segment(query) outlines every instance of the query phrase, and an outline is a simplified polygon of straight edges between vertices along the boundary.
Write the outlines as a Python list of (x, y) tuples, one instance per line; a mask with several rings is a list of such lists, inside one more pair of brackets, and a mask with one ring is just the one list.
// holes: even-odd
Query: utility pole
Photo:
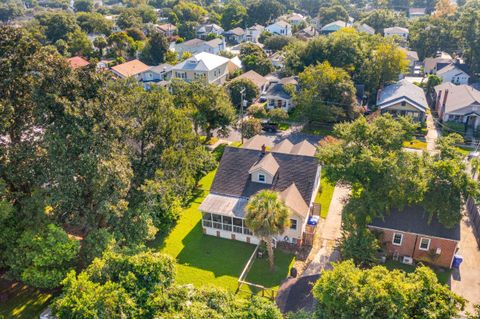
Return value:
[(242, 88), (242, 89), (240, 92), (241, 96), (240, 111), (240, 123), (241, 141), (242, 145), (244, 142), (244, 138), (243, 129), (244, 131), (243, 122), (243, 111), (245, 100), (245, 96), (246, 88)]

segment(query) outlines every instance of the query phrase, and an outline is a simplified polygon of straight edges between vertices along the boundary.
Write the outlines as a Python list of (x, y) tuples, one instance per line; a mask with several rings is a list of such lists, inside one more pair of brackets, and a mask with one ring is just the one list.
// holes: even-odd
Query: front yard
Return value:
[[(241, 242), (204, 235), (202, 231), (201, 214), (198, 208), (210, 189), (216, 171), (212, 171), (200, 181), (201, 192), (192, 202), (191, 206), (183, 212), (176, 226), (166, 238), (155, 240), (150, 246), (155, 247), (178, 260), (176, 281), (180, 284), (186, 284), (191, 283), (198, 287), (211, 284), (233, 292), (237, 289), (237, 280), (245, 264), (255, 249), (254, 245)], [(278, 250), (274, 253), (276, 257), (276, 272), (270, 272), (263, 259), (256, 261), (247, 278), (254, 283), (270, 288), (278, 287), (281, 280), (287, 277), (290, 266), (293, 262), (294, 256)]]
[[(416, 267), (412, 265), (404, 264), (400, 262), (391, 260), (388, 260), (384, 265), (387, 269), (392, 270), (397, 269), (405, 271), (406, 273), (410, 273), (414, 271)], [(449, 284), (449, 282), (451, 274), (451, 270), (447, 269), (436, 269), (432, 268), (432, 269), (435, 273), (437, 276), (439, 282), (443, 284)]]

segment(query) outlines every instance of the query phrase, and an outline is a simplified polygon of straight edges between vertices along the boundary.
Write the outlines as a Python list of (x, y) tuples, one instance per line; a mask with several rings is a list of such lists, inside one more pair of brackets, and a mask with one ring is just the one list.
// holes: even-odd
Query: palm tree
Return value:
[(282, 234), (287, 226), (288, 222), (289, 210), (280, 198), (278, 193), (270, 190), (261, 190), (253, 196), (250, 199), (246, 208), (246, 213), (245, 220), (247, 227), (253, 231), (254, 235), (258, 237), (266, 243), (271, 271), (274, 269), (274, 258), (272, 242), (274, 236)]

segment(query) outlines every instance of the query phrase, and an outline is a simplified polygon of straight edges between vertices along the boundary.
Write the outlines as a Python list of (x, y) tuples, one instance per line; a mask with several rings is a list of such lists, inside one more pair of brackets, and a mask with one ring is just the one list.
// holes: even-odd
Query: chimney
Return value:
[(261, 151), (264, 156), (266, 152), (266, 146), (264, 143), (261, 148)]
[(440, 106), (442, 94), (442, 90), (440, 90), (437, 96), (435, 108), (435, 111), (438, 112), (440, 111)]
[(445, 112), (445, 108), (448, 96), (449, 91), (447, 88), (445, 91), (445, 94), (441, 110), (440, 115), (442, 116), (440, 116), (442, 119)]

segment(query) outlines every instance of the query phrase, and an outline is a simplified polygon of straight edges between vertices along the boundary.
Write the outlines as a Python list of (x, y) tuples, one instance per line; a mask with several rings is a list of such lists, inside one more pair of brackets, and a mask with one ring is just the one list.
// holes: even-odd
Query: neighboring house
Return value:
[(269, 83), (268, 79), (267, 79), (253, 70), (249, 70), (251, 71), (246, 72), (235, 78), (236, 79), (245, 79), (249, 80), (255, 84), (259, 90), (260, 94), (261, 95), (265, 93)]
[(377, 108), (383, 113), (389, 113), (395, 116), (411, 116), (414, 121), (423, 122), (425, 119), (425, 113), (428, 107), (427, 101), (423, 89), (414, 84), (404, 79), (396, 83), (387, 86), (378, 93), (377, 104)]
[(245, 211), (249, 198), (261, 190), (268, 189), (278, 192), (285, 205), (290, 209), (289, 224), (284, 233), (274, 239), (300, 246), (303, 242), (304, 233), (319, 186), (321, 168), (316, 157), (288, 153), (266, 152), (264, 144), (261, 150), (230, 147), (226, 147), (217, 171), (209, 194), (200, 205), (199, 209), (202, 213), (202, 225), (204, 234), (255, 244), (261, 242), (245, 224)]
[(246, 40), (245, 39), (246, 34), (245, 30), (239, 27), (237, 27), (233, 29), (225, 32), (223, 35), (226, 38), (227, 42), (232, 43), (238, 44)]
[(230, 74), (239, 68), (233, 60), (220, 56), (204, 52), (202, 52), (172, 67), (172, 78), (177, 78), (189, 82), (201, 78), (205, 78), (209, 83), (224, 84)]
[(434, 74), (443, 67), (448, 65), (454, 62), (454, 60), (451, 55), (445, 52), (438, 52), (435, 57), (433, 57), (425, 58), (424, 63), (424, 73), (427, 74)]
[(424, 208), (419, 206), (407, 206), (401, 211), (394, 209), (389, 213), (382, 217), (377, 217), (367, 226), (372, 230), (381, 232), (381, 240), (382, 246), (386, 248), (388, 254), (401, 260), (405, 257), (447, 268), (451, 268), (454, 256), (458, 249), (458, 245), (460, 238), (460, 224), (452, 228), (447, 228), (440, 223), (435, 216), (431, 218)]
[(201, 39), (206, 39), (208, 35), (213, 34), (216, 36), (221, 36), (225, 31), (224, 29), (216, 24), (203, 24), (205, 25), (200, 25), (196, 30), (196, 36)]
[(435, 108), (441, 121), (445, 122), (450, 121), (461, 123), (464, 123), (467, 128), (469, 127), (475, 129), (480, 125), (480, 92), (472, 87), (467, 85), (455, 85), (450, 82), (446, 82), (435, 87)]
[(117, 65), (112, 67), (111, 70), (114, 74), (121, 78), (124, 78), (133, 77), (140, 81), (142, 80), (141, 75), (144, 72), (150, 69), (150, 66), (147, 65), (140, 61), (136, 59), (125, 63)]
[(258, 40), (260, 36), (265, 29), (265, 27), (261, 25), (256, 24), (246, 29), (245, 40), (251, 42), (256, 43), (260, 42)]
[(387, 37), (393, 36), (397, 36), (403, 39), (404, 40), (408, 40), (409, 32), (410, 31), (406, 28), (400, 27), (392, 27), (388, 28), (385, 28), (384, 31), (384, 36)]
[(408, 15), (409, 19), (413, 19), (421, 17), (426, 15), (426, 8), (410, 8), (409, 11)]
[(466, 64), (452, 63), (436, 71), (436, 75), (442, 79), (442, 83), (449, 82), (456, 84), (468, 84), (470, 77), (467, 72)]
[(84, 67), (90, 64), (89, 63), (86, 59), (85, 59), (79, 56), (75, 56), (75, 57), (68, 58), (67, 61), (70, 65), (72, 69), (76, 69)]
[(269, 59), (274, 67), (277, 69), (282, 69), (284, 66), (284, 52), (280, 51), (278, 51), (269, 56)]
[(292, 34), (292, 27), (289, 23), (282, 20), (280, 20), (266, 27), (265, 30), (272, 34), (279, 35), (287, 36), (291, 36)]
[(356, 25), (356, 27), (357, 31), (360, 32), (366, 33), (371, 35), (375, 34), (375, 29), (368, 25), (364, 23)]
[(162, 33), (167, 37), (171, 37), (177, 34), (177, 28), (175, 25), (168, 23), (166, 24), (157, 25), (157, 30)]
[(306, 140), (304, 140), (296, 144), (294, 144), (287, 139), (285, 139), (279, 143), (275, 145), (271, 148), (271, 152), (289, 154), (309, 156), (315, 156), (317, 150), (315, 146), (310, 143)]
[(314, 37), (317, 35), (317, 31), (315, 27), (311, 26), (308, 26), (303, 29), (299, 31), (295, 34), (298, 38), (306, 40)]
[(294, 26), (298, 26), (302, 24), (302, 23), (306, 21), (306, 18), (302, 15), (298, 13), (291, 13), (286, 15), (280, 16), (277, 20), (277, 21), (281, 21), (281, 20), (285, 21)]
[(215, 38), (209, 41), (205, 41), (201, 39), (192, 39), (175, 45), (175, 50), (180, 57), (185, 52), (189, 52), (193, 55), (199, 53), (205, 52), (213, 54), (217, 54), (221, 51), (225, 50), (226, 47), (224, 39)]
[(414, 68), (418, 63), (419, 61), (418, 53), (415, 51), (408, 50), (400, 47), (399, 49), (403, 51), (406, 55), (409, 65), (409, 73), (413, 74)]
[(171, 71), (173, 67), (173, 66), (167, 63), (164, 63), (157, 66), (152, 66), (147, 70), (139, 74), (140, 80), (143, 82), (159, 82), (169, 80), (171, 76)]
[(327, 24), (321, 27), (320, 32), (322, 34), (326, 35), (337, 31), (346, 27), (350, 26), (350, 24), (344, 21), (339, 20)]
[(295, 77), (288, 77), (277, 81), (273, 80), (270, 81), (270, 84), (265, 94), (265, 98), (267, 102), (266, 108), (269, 109), (277, 108), (281, 108), (286, 111), (288, 111), (294, 107), (292, 97), (286, 89), (286, 85), (291, 85), (295, 87), (299, 84)]

